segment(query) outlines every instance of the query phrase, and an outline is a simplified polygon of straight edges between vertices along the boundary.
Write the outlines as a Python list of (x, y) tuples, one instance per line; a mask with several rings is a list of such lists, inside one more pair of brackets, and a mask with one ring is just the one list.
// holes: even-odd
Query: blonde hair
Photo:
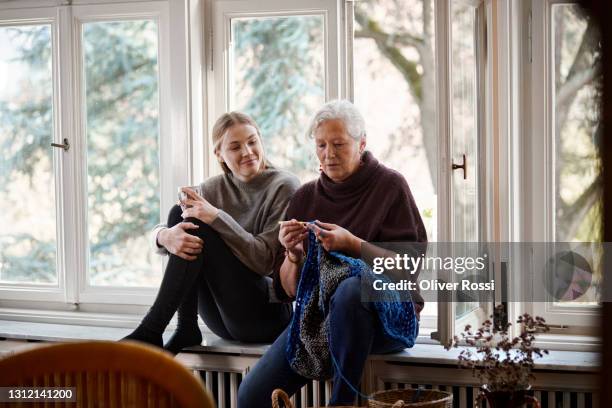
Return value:
[[(218, 118), (213, 127), (212, 134), (212, 141), (215, 154), (218, 154), (225, 135), (229, 129), (235, 125), (240, 124), (253, 126), (255, 129), (263, 148), (263, 141), (260, 130), (254, 119), (250, 116), (248, 114), (236, 111), (231, 111), (233, 112), (225, 113)], [(262, 163), (263, 169), (267, 168), (269, 165), (265, 157), (265, 151), (262, 150)], [(226, 174), (232, 173), (231, 171), (224, 161), (219, 164)]]

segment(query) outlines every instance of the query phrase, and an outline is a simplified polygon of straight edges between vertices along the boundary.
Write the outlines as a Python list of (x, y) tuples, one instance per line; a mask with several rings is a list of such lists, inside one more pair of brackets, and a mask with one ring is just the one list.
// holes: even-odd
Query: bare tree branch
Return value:
[[(380, 50), (399, 71), (408, 84), (411, 92), (417, 101), (422, 101), (422, 90), (421, 75), (418, 71), (417, 66), (417, 62), (409, 60), (404, 56), (400, 50), (395, 44), (398, 44), (395, 39), (399, 37), (395, 35), (390, 35), (382, 30), (378, 23), (366, 17), (355, 9), (355, 18), (362, 28), (359, 33), (363, 37), (372, 38)], [(424, 40), (411, 36), (417, 51), (421, 52), (420, 48), (424, 45)]]
[(592, 18), (590, 18), (586, 29), (582, 37), (580, 45), (577, 51), (573, 62), (566, 77), (565, 82), (568, 82), (577, 72), (582, 71), (588, 67), (589, 63), (585, 57), (588, 51), (595, 49), (599, 38), (599, 34), (595, 23), (594, 23)]
[(397, 32), (392, 34), (386, 33), (377, 22), (367, 17), (360, 11), (356, 9), (355, 12), (355, 20), (360, 24), (360, 30), (355, 31), (355, 38), (371, 38), (378, 42), (384, 43), (388, 46), (393, 46), (397, 47), (402, 46), (412, 46), (416, 48), (420, 51), (420, 48), (424, 46), (425, 42), (423, 38), (406, 32)]
[[(556, 95), (555, 108), (555, 134), (559, 135), (567, 119), (571, 107), (580, 89), (595, 80), (597, 76), (601, 74), (601, 66), (599, 62), (594, 62), (588, 58), (589, 52), (593, 53), (596, 49), (599, 37), (594, 23), (590, 18), (587, 28), (583, 34), (581, 40), (567, 75), (563, 80), (558, 73), (555, 82)], [(558, 197), (556, 202), (560, 205), (558, 218), (565, 220), (560, 225), (564, 236), (571, 239), (575, 236), (585, 217), (591, 209), (597, 202), (598, 198), (601, 194), (601, 177), (597, 178), (573, 204), (568, 206)], [(558, 19), (555, 39), (557, 46), (561, 45), (564, 30), (563, 19)], [(561, 168), (555, 165), (555, 182), (557, 190), (559, 186)], [(555, 52), (555, 72), (560, 73), (560, 52)], [(561, 144), (555, 143), (556, 156), (560, 154)]]
[[(567, 118), (568, 113), (580, 87), (575, 87), (582, 82), (582, 86), (589, 82), (587, 76), (580, 79), (574, 79), (583, 72), (593, 69), (595, 75), (600, 72), (599, 68), (595, 69), (587, 57), (588, 52), (592, 51), (596, 48), (599, 38), (597, 28), (592, 20), (589, 20), (588, 26), (583, 35), (574, 59), (562, 86), (558, 90), (558, 94), (556, 106), (556, 121), (555, 125), (557, 134), (562, 128)], [(568, 85), (567, 91), (563, 89), (566, 85)], [(574, 92), (569, 92), (572, 88)], [(561, 99), (563, 103), (558, 102)], [(594, 65), (598, 66), (599, 62)], [(569, 85), (567, 84), (574, 84), (574, 86)], [(560, 98), (559, 94), (562, 94)]]
[(557, 109), (569, 105), (570, 100), (572, 101), (578, 91), (584, 86), (592, 82), (595, 78), (601, 74), (601, 65), (597, 63), (597, 65), (580, 72), (577, 72), (562, 85), (557, 92), (556, 97), (556, 103)]
[(601, 172), (597, 177), (581, 195), (570, 205), (563, 208), (560, 215), (567, 227), (563, 228), (563, 235), (569, 240), (574, 238), (584, 219), (593, 206), (601, 199), (602, 194), (602, 190), (601, 186), (602, 182)]
[[(369, 18), (364, 10), (356, 6), (355, 11), (355, 19), (361, 28), (355, 34), (356, 38), (369, 38), (373, 40), (380, 51), (398, 70), (406, 82), (409, 91), (417, 104), (420, 111), (420, 119), (423, 135), (423, 144), (432, 181), (435, 191), (437, 187), (437, 147), (435, 131), (435, 65), (432, 47), (432, 34), (431, 8), (432, 4), (431, 0), (422, 0), (423, 10), (423, 32), (416, 35), (404, 33), (392, 35), (382, 29), (378, 23)], [(403, 56), (402, 49), (407, 46), (412, 47), (418, 52), (419, 61), (412, 61)], [(404, 138), (396, 138), (398, 143), (403, 143)], [(391, 143), (390, 147), (396, 148), (395, 143)]]

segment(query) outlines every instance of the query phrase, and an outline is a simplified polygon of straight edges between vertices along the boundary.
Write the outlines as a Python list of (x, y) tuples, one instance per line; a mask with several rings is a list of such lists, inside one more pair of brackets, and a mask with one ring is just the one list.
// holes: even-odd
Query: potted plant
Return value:
[(515, 321), (520, 328), (520, 334), (512, 339), (508, 333), (511, 323), (499, 326), (493, 324), (493, 316), (483, 322), (480, 328), (474, 332), (468, 324), (459, 336), (454, 336), (453, 340), (445, 346), (447, 350), (453, 347), (458, 347), (460, 343), (468, 345), (459, 353), (459, 366), (466, 368), (471, 368), (474, 376), (478, 379), (481, 385), (481, 392), (477, 400), (486, 399), (491, 408), (510, 408), (521, 407), (528, 402), (539, 408), (538, 401), (527, 394), (533, 377), (534, 358), (541, 357), (549, 352), (534, 345), (535, 334), (549, 332), (549, 327), (541, 317), (533, 317), (528, 314), (523, 314)]

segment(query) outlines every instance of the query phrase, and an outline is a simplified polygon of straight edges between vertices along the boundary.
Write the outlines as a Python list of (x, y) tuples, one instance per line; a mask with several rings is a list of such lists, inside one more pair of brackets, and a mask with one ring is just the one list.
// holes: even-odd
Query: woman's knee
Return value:
[(182, 222), (189, 222), (194, 224), (199, 227), (196, 229), (189, 229), (185, 231), (189, 233), (200, 237), (209, 236), (207, 237), (218, 235), (209, 225), (200, 220), (196, 218), (191, 217), (184, 219), (182, 218), (183, 210), (179, 205), (174, 205), (169, 212), (168, 217), (167, 225), (169, 228), (174, 226)]
[(344, 280), (339, 284), (331, 298), (331, 308), (345, 307), (352, 308), (361, 305), (361, 282), (359, 277), (354, 276)]
[(330, 300), (330, 319), (336, 324), (343, 322), (341, 326), (345, 328), (345, 322), (362, 320), (370, 322), (370, 316), (373, 311), (373, 304), (370, 302), (362, 302), (361, 291), (361, 281), (359, 277), (351, 277), (341, 282), (336, 289)]

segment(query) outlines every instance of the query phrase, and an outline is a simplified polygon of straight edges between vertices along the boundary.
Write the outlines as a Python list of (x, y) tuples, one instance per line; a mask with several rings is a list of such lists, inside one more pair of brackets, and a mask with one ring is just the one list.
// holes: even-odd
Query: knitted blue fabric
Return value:
[[(310, 231), (308, 252), (301, 272), (296, 299), (295, 312), (291, 321), (286, 349), (288, 361), (293, 370), (304, 377), (320, 380), (331, 378), (333, 374), (332, 357), (329, 350), (329, 320), (328, 315), (330, 299), (340, 282), (350, 277), (357, 276), (370, 287), (375, 279), (387, 279), (383, 276), (374, 274), (366, 263), (359, 259), (352, 258), (337, 252), (328, 252), (320, 245), (312, 231)], [(412, 301), (400, 301), (397, 293), (393, 291), (384, 291), (382, 300), (375, 301), (374, 305), (386, 334), (408, 348), (414, 345), (418, 332), (418, 322)]]

